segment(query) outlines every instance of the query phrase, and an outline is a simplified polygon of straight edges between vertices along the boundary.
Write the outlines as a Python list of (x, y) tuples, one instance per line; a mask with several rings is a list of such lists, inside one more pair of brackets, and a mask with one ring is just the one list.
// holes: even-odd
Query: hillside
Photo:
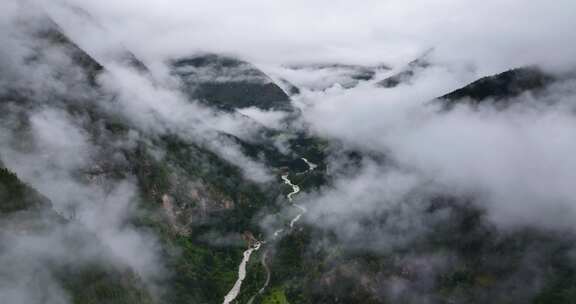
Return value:
[[(0, 267), (0, 303), (29, 304), (107, 303), (183, 304), (195, 303), (302, 304), (363, 303), (572, 303), (576, 295), (575, 232), (560, 224), (571, 211), (570, 179), (574, 174), (558, 169), (558, 160), (573, 147), (569, 106), (554, 107), (553, 101), (570, 99), (574, 79), (530, 66), (486, 76), (455, 90), (451, 79), (437, 83), (420, 75), (435, 64), (430, 51), (396, 70), (384, 64), (360, 65), (339, 63), (262, 66), (228, 54), (190, 50), (155, 61), (149, 53), (114, 44), (118, 56), (98, 61), (99, 41), (84, 45), (72, 38), (47, 12), (25, 4), (7, 24), (13, 26), (0, 55)], [(496, 219), (512, 214), (503, 224)], [(336, 56), (346, 48), (334, 48)]]
[[(3, 277), (11, 277), (11, 282), (4, 282), (0, 290), (2, 301), (17, 303), (21, 302), (36, 303), (40, 301), (57, 301), (61, 295), (53, 294), (52, 280), (57, 281), (66, 292), (71, 303), (151, 303), (152, 299), (139, 277), (121, 265), (112, 266), (102, 263), (102, 259), (109, 253), (96, 237), (73, 221), (68, 221), (54, 211), (49, 200), (35, 190), (18, 179), (16, 175), (5, 168), (0, 168), (0, 224), (2, 231), (0, 238), (4, 245), (0, 253), (0, 261), (5, 265), (1, 272)], [(77, 248), (89, 247), (102, 256), (96, 259), (78, 263), (71, 260), (64, 252), (74, 252), (81, 254)], [(44, 255), (33, 244), (43, 238), (52, 239), (52, 245), (63, 252), (54, 252), (52, 256)], [(27, 283), (34, 286), (34, 290), (18, 285), (30, 275), (35, 276), (35, 281)], [(18, 293), (21, 288), (28, 291), (26, 297), (21, 297)], [(83, 259), (82, 255), (77, 258)]]

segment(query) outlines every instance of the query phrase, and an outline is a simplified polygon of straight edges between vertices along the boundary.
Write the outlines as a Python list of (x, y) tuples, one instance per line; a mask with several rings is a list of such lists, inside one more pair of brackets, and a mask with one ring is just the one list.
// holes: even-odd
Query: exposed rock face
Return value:
[[(184, 236), (189, 236), (192, 231), (192, 227), (195, 221), (199, 222), (216, 213), (224, 211), (229, 211), (235, 208), (235, 202), (223, 193), (211, 188), (199, 181), (188, 181), (178, 186), (173, 184), (171, 193), (179, 198), (177, 203), (173, 195), (166, 193), (161, 196), (161, 204), (169, 224), (175, 233)], [(183, 187), (185, 189), (178, 189)]]
[(209, 105), (226, 110), (249, 107), (256, 107), (266, 110), (278, 110), (293, 111), (288, 95), (265, 74), (249, 63), (234, 58), (210, 54), (179, 59), (172, 61), (173, 74), (180, 78), (183, 83), (183, 89), (190, 98), (200, 100)]
[(189, 182), (190, 192), (190, 197), (192, 201), (196, 202), (197, 206), (201, 214), (205, 215), (212, 212), (223, 210), (228, 210), (233, 209), (235, 205), (232, 199), (223, 194), (211, 189), (207, 186), (199, 182)]
[(187, 224), (186, 220), (190, 221), (192, 217), (182, 216), (183, 210), (175, 206), (173, 198), (166, 194), (162, 195), (162, 206), (167, 217), (170, 225), (174, 232), (179, 235), (184, 236), (190, 236), (190, 230), (189, 221)]

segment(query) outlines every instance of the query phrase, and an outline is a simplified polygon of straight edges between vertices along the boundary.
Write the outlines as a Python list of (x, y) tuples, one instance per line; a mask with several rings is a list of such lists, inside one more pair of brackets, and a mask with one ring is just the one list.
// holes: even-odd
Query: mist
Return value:
[(486, 74), (522, 65), (533, 64), (562, 67), (567, 63), (574, 64), (574, 20), (572, 15), (574, 3), (568, 0), (557, 1), (553, 4), (542, 0), (527, 2), (517, 0), (507, 1), (466, 1), (444, 0), (432, 3), (424, 0), (407, 3), (400, 1), (365, 1), (360, 4), (352, 1), (296, 1), (275, 3), (253, 0), (231, 3), (223, 1), (209, 2), (172, 0), (168, 5), (163, 1), (154, 0), (138, 1), (124, 1), (120, 4), (110, 1), (91, 2), (68, 0), (68, 3), (79, 6), (92, 13), (122, 41), (142, 57), (152, 59), (172, 57), (198, 50), (237, 55), (257, 64), (310, 63), (332, 63), (375, 64), (386, 63), (392, 66), (402, 65), (430, 47), (436, 47), (439, 61), (454, 64), (464, 64)]
[[(16, 87), (39, 104), (13, 106), (11, 114), (30, 110), (25, 125), (7, 118), (0, 125), (0, 161), (51, 201), (56, 212), (92, 233), (108, 251), (90, 247), (78, 255), (82, 263), (125, 264), (154, 289), (166, 276), (157, 235), (131, 226), (131, 220), (139, 214), (140, 193), (134, 177), (112, 178), (103, 174), (88, 179), (84, 173), (99, 172), (104, 159), (123, 166), (128, 161), (119, 153), (112, 153), (100, 143), (106, 142), (110, 149), (127, 148), (165, 136), (177, 135), (184, 143), (201, 145), (241, 170), (246, 179), (262, 187), (274, 181), (273, 171), (262, 160), (249, 157), (226, 134), (251, 142), (264, 128), (283, 130), (289, 113), (252, 107), (226, 112), (208, 107), (181, 90), (182, 82), (170, 73), (170, 61), (187, 56), (212, 53), (238, 57), (263, 70), (272, 78), (298, 87), (291, 100), (301, 115), (292, 126), (332, 142), (327, 164), (330, 182), (320, 189), (307, 189), (300, 199), (310, 211), (301, 220), (309, 227), (334, 233), (344, 249), (388, 254), (424, 238), (438, 223), (450, 221), (450, 212), (428, 213), (430, 200), (440, 195), (456, 197), (484, 212), (489, 226), (505, 232), (529, 227), (545, 231), (576, 233), (571, 224), (576, 216), (576, 192), (571, 182), (576, 179), (576, 123), (575, 118), (576, 82), (568, 80), (550, 86), (541, 94), (527, 93), (505, 101), (510, 107), (496, 110), (489, 102), (474, 108), (462, 104), (447, 112), (436, 99), (479, 78), (522, 66), (535, 66), (554, 74), (573, 70), (576, 65), (575, 2), (567, 0), (550, 1), (424, 1), (314, 1), (269, 2), (254, 0), (235, 2), (170, 0), (89, 1), (66, 0), (50, 3), (36, 1), (77, 45), (103, 66), (93, 81), (99, 88), (95, 91), (79, 66), (69, 58), (69, 51), (32, 38), (30, 34), (44, 25), (32, 22), (39, 16), (12, 0), (0, 5), (0, 37), (6, 42), (0, 53), (0, 68), (11, 76), (0, 78), (0, 90)], [(0, 255), (0, 261), (10, 265), (0, 276), (17, 278), (0, 291), (12, 303), (34, 303), (42, 296), (50, 303), (69, 303), (68, 297), (49, 272), (39, 274), (46, 291), (26, 296), (27, 280), (45, 260), (73, 261), (68, 250), (45, 251), (33, 244), (47, 242), (69, 248), (65, 236), (71, 234), (84, 241), (90, 238), (73, 225), (46, 234), (6, 239), (14, 248)], [(422, 291), (406, 282), (389, 280), (377, 287), (396, 300), (415, 289), (414, 302), (427, 303), (433, 274), (447, 268), (457, 259), (450, 253), (406, 257), (406, 263), (422, 268)], [(81, 104), (94, 99), (98, 111), (124, 119), (131, 130), (127, 135), (94, 139), (86, 129), (87, 117), (69, 115), (67, 106)], [(418, 71), (410, 81), (389, 89), (376, 85), (379, 81), (405, 69), (407, 64), (431, 48), (430, 66)], [(193, 80), (256, 81), (241, 70), (220, 71), (216, 76), (209, 70), (197, 69)], [(223, 235), (207, 233), (204, 240), (218, 247), (241, 243), (237, 235)], [(370, 156), (352, 165), (338, 156), (351, 149)], [(120, 60), (128, 53), (142, 60), (148, 71), (141, 71)], [(355, 79), (349, 70), (362, 67), (375, 72), (370, 79)], [(386, 215), (386, 225), (378, 224), (378, 216)], [(353, 172), (341, 172), (346, 165), (354, 167)], [(166, 151), (155, 151), (160, 162)], [(44, 49), (43, 56), (34, 57), (37, 49)], [(262, 227), (273, 226), (268, 216)], [(13, 262), (26, 252), (21, 264)], [(280, 142), (277, 149), (290, 153)], [(318, 63), (332, 67), (316, 69)]]

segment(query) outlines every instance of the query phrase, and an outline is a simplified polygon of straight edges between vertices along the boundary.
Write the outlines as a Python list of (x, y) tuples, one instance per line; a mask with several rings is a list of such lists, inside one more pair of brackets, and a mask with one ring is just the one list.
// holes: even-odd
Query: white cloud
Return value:
[(318, 62), (369, 63), (387, 62), (397, 64), (408, 61), (425, 49), (436, 47), (439, 61), (473, 63), (484, 73), (525, 64), (536, 63), (563, 65), (567, 62), (574, 63), (573, 55), (576, 47), (574, 29), (576, 25), (572, 12), (576, 9), (573, 0), (561, 0), (553, 2), (538, 0), (528, 2), (519, 0), (498, 1), (446, 0), (436, 1), (420, 0), (407, 2), (398, 0), (385, 1), (371, 0), (361, 2), (344, 0), (336, 1), (321, 0), (312, 2), (303, 0), (274, 2), (258, 0), (228, 1), (146, 0), (142, 1), (130, 0), (120, 2), (108, 0), (94, 2), (67, 0), (95, 15), (121, 41), (125, 41), (131, 49), (147, 58), (154, 58), (185, 54), (198, 50), (238, 54), (257, 63)]

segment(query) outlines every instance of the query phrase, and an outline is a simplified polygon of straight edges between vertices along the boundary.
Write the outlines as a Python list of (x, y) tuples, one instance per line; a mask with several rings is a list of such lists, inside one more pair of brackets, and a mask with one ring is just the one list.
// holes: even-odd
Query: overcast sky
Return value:
[[(491, 72), (509, 67), (534, 63), (553, 65), (564, 65), (566, 61), (575, 62), (576, 44), (576, 17), (576, 2), (569, 0), (487, 0), (483, 1), (469, 0), (365, 0), (359, 1), (337, 0), (302, 0), (280, 1), (250, 0), (235, 1), (163, 0), (104, 0), (96, 1), (74, 0), (61, 0), (82, 8), (94, 16), (119, 39), (141, 56), (155, 58), (186, 54), (193, 50), (215, 51), (237, 54), (257, 63), (316, 62), (381, 63), (397, 64), (408, 61), (430, 47), (435, 47), (438, 59), (442, 61), (474, 64), (477, 68)], [(107, 38), (91, 37), (100, 43)]]

